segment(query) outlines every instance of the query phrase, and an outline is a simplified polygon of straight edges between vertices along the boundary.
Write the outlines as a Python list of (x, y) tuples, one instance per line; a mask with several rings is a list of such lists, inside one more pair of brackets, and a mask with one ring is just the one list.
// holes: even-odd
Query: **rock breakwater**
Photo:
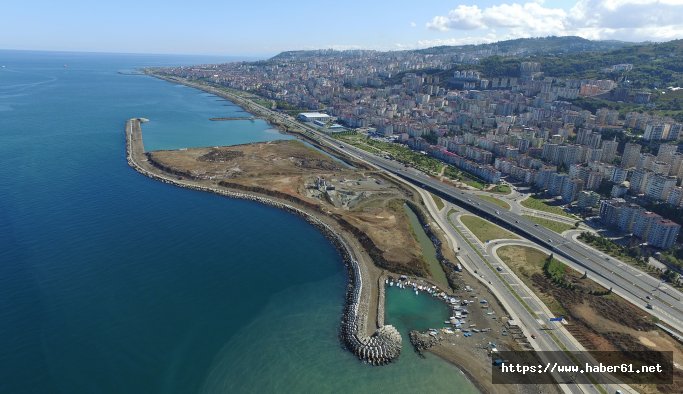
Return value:
[(347, 286), (346, 301), (341, 324), (340, 336), (344, 345), (361, 360), (371, 365), (384, 365), (390, 363), (400, 355), (402, 344), (400, 333), (392, 325), (382, 325), (371, 335), (367, 335), (368, 301), (364, 299), (370, 291), (363, 292), (364, 281), (363, 268), (354, 255), (354, 251), (336, 231), (324, 222), (307, 212), (284, 202), (247, 192), (226, 189), (227, 183), (220, 188), (201, 185), (195, 180), (182, 178), (188, 174), (169, 173), (164, 169), (154, 166), (144, 153), (141, 129), (141, 118), (132, 118), (126, 124), (126, 156), (129, 166), (138, 172), (157, 181), (194, 190), (212, 193), (228, 197), (250, 200), (278, 208), (300, 216), (316, 227), (330, 240), (341, 255), (348, 273), (349, 282)]

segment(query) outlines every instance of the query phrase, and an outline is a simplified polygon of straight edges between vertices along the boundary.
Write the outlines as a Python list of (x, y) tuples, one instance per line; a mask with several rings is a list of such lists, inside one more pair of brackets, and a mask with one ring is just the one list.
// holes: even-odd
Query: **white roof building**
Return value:
[(304, 121), (311, 122), (317, 120), (321, 121), (325, 121), (330, 120), (330, 116), (326, 114), (315, 112), (303, 112), (305, 113), (300, 113), (297, 117), (297, 119)]

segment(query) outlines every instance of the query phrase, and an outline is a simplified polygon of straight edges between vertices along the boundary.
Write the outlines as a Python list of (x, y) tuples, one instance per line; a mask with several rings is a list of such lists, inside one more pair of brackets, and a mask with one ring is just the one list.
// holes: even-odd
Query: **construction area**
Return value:
[[(502, 246), (498, 251), (499, 256), (539, 297), (550, 310), (558, 316), (564, 316), (566, 329), (588, 350), (629, 352), (653, 350), (662, 351), (672, 351), (675, 365), (683, 365), (683, 345), (657, 327), (652, 317), (633, 305), (612, 293), (586, 276), (566, 266), (561, 279), (553, 278), (544, 271), (544, 264), (549, 256), (543, 252), (527, 246)], [(683, 374), (680, 369), (674, 368), (674, 383), (670, 385), (631, 385), (641, 393), (678, 393), (683, 384)]]
[(413, 201), (417, 198), (412, 191), (379, 173), (361, 166), (351, 166), (297, 140), (287, 140), (242, 145), (150, 152), (146, 153), (150, 164), (177, 177), (203, 181), (214, 185), (286, 199), (307, 206), (334, 218), (351, 232), (366, 235), (364, 244), (376, 265), (396, 273), (403, 273), (424, 277), (430, 277), (420, 246), (412, 235), (410, 224), (403, 207), (406, 200)]

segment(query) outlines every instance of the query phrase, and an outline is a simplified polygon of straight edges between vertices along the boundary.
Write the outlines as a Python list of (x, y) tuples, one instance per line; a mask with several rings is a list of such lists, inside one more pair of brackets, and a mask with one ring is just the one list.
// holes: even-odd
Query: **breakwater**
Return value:
[(209, 118), (210, 121), (221, 121), (240, 120), (249, 120), (253, 121), (257, 118), (256, 117), (250, 116), (244, 116), (240, 117), (217, 117)]
[(363, 291), (367, 275), (363, 266), (354, 255), (354, 251), (336, 230), (316, 217), (303, 210), (278, 200), (273, 197), (267, 198), (262, 196), (241, 191), (210, 187), (202, 185), (195, 180), (182, 178), (187, 174), (164, 175), (163, 170), (154, 166), (145, 155), (141, 128), (142, 118), (134, 118), (127, 121), (125, 129), (126, 139), (126, 158), (130, 167), (149, 178), (165, 183), (194, 190), (212, 193), (228, 197), (250, 200), (278, 208), (300, 216), (320, 230), (332, 243), (342, 256), (349, 277), (340, 332), (340, 337), (344, 345), (361, 360), (372, 365), (386, 365), (401, 355), (402, 339), (396, 328), (390, 325), (383, 325), (374, 331), (372, 335), (367, 334), (369, 296), (370, 290)]

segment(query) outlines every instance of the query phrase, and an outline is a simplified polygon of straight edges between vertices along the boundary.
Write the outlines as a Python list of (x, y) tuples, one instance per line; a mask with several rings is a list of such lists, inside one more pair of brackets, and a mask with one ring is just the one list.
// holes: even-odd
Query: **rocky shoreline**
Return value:
[[(333, 244), (342, 256), (349, 278), (346, 294), (346, 301), (341, 324), (340, 337), (344, 345), (361, 360), (371, 365), (385, 365), (399, 357), (402, 345), (401, 335), (392, 325), (382, 325), (370, 336), (366, 334), (366, 330), (368, 317), (367, 302), (362, 299), (364, 282), (363, 268), (354, 255), (353, 250), (342, 237), (327, 224), (307, 212), (288, 204), (258, 195), (232, 190), (213, 188), (194, 184), (153, 172), (139, 164), (133, 156), (137, 154), (144, 154), (141, 131), (142, 118), (134, 118), (127, 121), (125, 130), (126, 136), (126, 156), (129, 166), (141, 174), (161, 182), (194, 190), (212, 193), (227, 197), (250, 200), (278, 208), (297, 215), (318, 228)], [(155, 169), (150, 163), (151, 168)]]

